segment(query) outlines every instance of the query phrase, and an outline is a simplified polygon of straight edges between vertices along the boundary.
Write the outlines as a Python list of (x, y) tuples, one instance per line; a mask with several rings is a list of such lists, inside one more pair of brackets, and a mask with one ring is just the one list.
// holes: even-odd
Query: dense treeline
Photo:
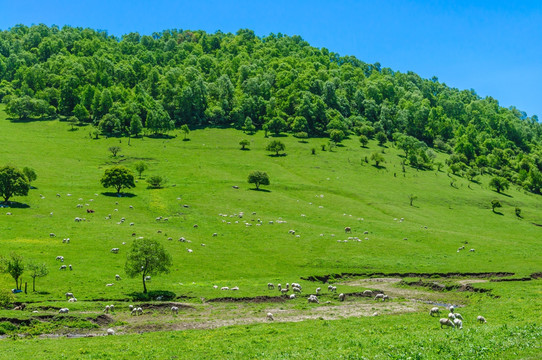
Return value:
[(10, 116), (20, 118), (62, 115), (72, 120), (91, 123), (108, 135), (122, 134), (137, 135), (144, 131), (155, 134), (164, 133), (186, 124), (191, 127), (212, 126), (234, 126), (251, 132), (260, 129), (276, 133), (288, 131), (300, 136), (330, 136), (333, 141), (339, 141), (345, 136), (360, 136), (360, 141), (377, 136), (379, 141), (393, 141), (405, 151), (405, 164), (421, 168), (432, 167), (432, 148), (451, 153), (448, 165), (453, 172), (473, 178), (479, 173), (492, 173), (540, 194), (542, 186), (542, 127), (536, 116), (530, 117), (515, 108), (503, 108), (491, 97), (481, 98), (473, 91), (450, 88), (436, 79), (424, 79), (412, 72), (402, 73), (374, 64), (367, 64), (355, 58), (312, 47), (299, 36), (270, 35), (261, 39), (249, 30), (239, 30), (235, 35), (218, 32), (212, 35), (201, 31), (168, 30), (148, 36), (131, 33), (118, 38), (91, 29), (17, 25), (0, 33), (0, 96)]

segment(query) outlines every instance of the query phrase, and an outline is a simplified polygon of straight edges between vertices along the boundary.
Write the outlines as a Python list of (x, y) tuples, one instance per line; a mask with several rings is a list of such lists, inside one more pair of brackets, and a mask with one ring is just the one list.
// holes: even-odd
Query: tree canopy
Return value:
[(122, 166), (117, 166), (112, 168), (105, 170), (104, 176), (100, 180), (102, 185), (106, 188), (112, 187), (119, 193), (123, 188), (127, 188), (127, 189), (135, 187), (134, 176), (130, 170)]
[(30, 189), (30, 183), (28, 179), (24, 173), (18, 169), (14, 167), (10, 166), (5, 166), (0, 168), (0, 195), (4, 200), (4, 202), (8, 202), (12, 196), (26, 196)]
[(269, 185), (270, 183), (268, 175), (266, 172), (258, 171), (254, 171), (249, 174), (248, 179), (248, 183), (253, 184), (255, 185), (257, 190), (259, 190), (260, 185)]

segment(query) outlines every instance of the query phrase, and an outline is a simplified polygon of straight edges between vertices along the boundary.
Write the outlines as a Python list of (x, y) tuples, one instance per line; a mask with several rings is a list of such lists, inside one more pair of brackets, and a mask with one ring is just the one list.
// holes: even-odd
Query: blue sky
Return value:
[(278, 32), (289, 35), (299, 35), (315, 47), (325, 47), (342, 55), (352, 55), (368, 63), (380, 62), (382, 66), (405, 72), (411, 70), (426, 78), (436, 77), (450, 86), (462, 89), (474, 89), (480, 96), (493, 96), (505, 107), (513, 105), (530, 115), (542, 115), (542, 1), (423, 1), (419, 0), (387, 1), (319, 1), (272, 1), (170, 1), (162, 0), (148, 1), (134, 0), (130, 1), (100, 0), (12, 1), (0, 0), (0, 29), (6, 29), (20, 23), (29, 25), (38, 23), (87, 27), (105, 30), (117, 36), (134, 31), (145, 34), (172, 28), (196, 30), (234, 32), (241, 28), (251, 28), (259, 37)]

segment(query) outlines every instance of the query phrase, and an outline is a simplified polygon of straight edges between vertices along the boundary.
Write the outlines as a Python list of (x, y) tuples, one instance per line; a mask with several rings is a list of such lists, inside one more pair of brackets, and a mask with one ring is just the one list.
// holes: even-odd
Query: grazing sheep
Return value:
[(134, 308), (134, 306), (133, 305), (129, 305), (129, 309), (131, 312)]
[(328, 291), (332, 291), (333, 286), (332, 285), (328, 285)]
[(137, 308), (132, 308), (131, 311), (131, 316), (135, 316), (133, 315), (137, 316), (138, 314)]
[(213, 233), (212, 235), (213, 237), (217, 237), (217, 233)]
[(297, 287), (298, 286), (293, 286), (292, 289), (294, 292), (301, 293), (301, 288)]
[(268, 283), (267, 285), (269, 290), (273, 290), (274, 288), (274, 284), (272, 283)]
[(287, 294), (289, 292), (289, 288), (283, 288), (285, 289), (280, 289), (281, 293), (283, 294)]
[(118, 254), (119, 250), (119, 248), (113, 248), (109, 251), (112, 253)]
[(57, 236), (53, 233), (48, 234), (51, 236), (49, 237), (55, 237)]
[(344, 228), (345, 232), (346, 233), (351, 233), (351, 227), (346, 227)]
[(477, 316), (477, 321), (479, 321), (481, 323), (485, 323), (487, 322), (485, 318), (482, 316)]
[(433, 316), (435, 314), (440, 314), (440, 309), (438, 307), (434, 307), (432, 308), (431, 308), (430, 312), (430, 316)]
[(317, 296), (321, 290), (321, 289), (322, 288), (318, 287), (315, 292), (316, 292)]
[(441, 318), (439, 321), (442, 330), (443, 326), (447, 326), (450, 327), (455, 328), (453, 321), (447, 318)]
[(240, 289), (238, 288), (240, 287), (236, 286), (230, 289), (233, 291), (237, 291)]
[(62, 263), (64, 261), (64, 257), (62, 256), (58, 256), (57, 255), (56, 260), (60, 260)]
[(450, 305), (449, 310), (452, 314), (453, 313), (455, 309), (456, 308), (452, 305)]
[(379, 294), (376, 295), (374, 299), (374, 300), (381, 299), (384, 301), (384, 294), (379, 293)]
[(373, 294), (372, 290), (366, 290), (363, 292), (363, 296), (371, 296), (371, 298)]
[(105, 287), (110, 287), (115, 285), (113, 283), (109, 283), (105, 285), (107, 286)]
[(296, 297), (296, 295), (295, 294), (291, 294), (289, 297), (289, 299), (295, 299)]
[(273, 314), (269, 312), (267, 314), (267, 320), (273, 321), (274, 319)]
[(145, 279), (146, 282), (151, 281), (151, 276), (146, 276)]
[(115, 277), (117, 281), (121, 280), (121, 278), (119, 274), (116, 274)]
[(74, 298), (74, 297), (73, 293), (69, 292), (68, 292), (64, 295), (66, 296), (66, 300), (68, 300), (70, 298)]
[(70, 271), (74, 270), (73, 269), (71, 264), (68, 265)]
[(457, 318), (453, 320), (453, 322), (456, 328), (462, 329), (462, 320), (461, 320)]
[(389, 300), (389, 296), (387, 295), (385, 295), (382, 297), (382, 301), (384, 301)]
[(308, 303), (319, 303), (318, 298), (314, 295), (310, 295), (308, 298)]
[(451, 311), (448, 315), (448, 318), (453, 321), (456, 317), (454, 313), (452, 312)]
[(137, 310), (138, 315), (142, 315), (143, 313), (143, 309), (140, 307), (138, 307)]
[(229, 290), (229, 287), (222, 287), (221, 290)]
[(77, 222), (81, 222), (82, 220), (83, 219), (79, 217), (75, 217), (74, 221)]
[(195, 224), (194, 223), (193, 228), (198, 228), (198, 226), (199, 225)]
[(295, 230), (291, 229), (293, 230), (289, 230), (288, 233), (294, 235), (295, 235)]
[(70, 311), (69, 310), (68, 308), (62, 308), (60, 309), (59, 310), (59, 314), (66, 314)]
[(346, 294), (343, 293), (339, 294), (339, 301), (341, 301), (341, 302), (345, 300), (345, 295)]
[(473, 252), (475, 252), (475, 250), (476, 249), (472, 248), (468, 251)]
[(178, 309), (179, 311), (178, 307), (174, 306), (171, 307), (172, 314), (175, 313), (173, 314), (178, 314)]
[(13, 310), (20, 311), (24, 310), (26, 307), (26, 303), (25, 305), (24, 303), (20, 305), (15, 307)]
[(113, 312), (115, 311), (115, 308), (113, 304), (111, 305), (109, 305), (110, 311)]
[(110, 310), (110, 306), (108, 305), (106, 305), (103, 311), (105, 314), (108, 314)]
[(461, 314), (457, 313), (454, 313), (455, 318), (458, 319), (463, 320), (463, 316), (462, 318)]
[(331, 288), (331, 292), (335, 292), (335, 294), (337, 289), (336, 286), (332, 286)]
[(108, 337), (110, 335), (115, 335), (115, 331), (113, 329), (109, 328), (108, 330), (107, 328), (107, 333)]
[(62, 265), (60, 268), (60, 270), (66, 270), (67, 268), (67, 266), (66, 265)]
[(188, 254), (189, 253), (192, 253), (194, 251), (191, 249), (187, 249)]

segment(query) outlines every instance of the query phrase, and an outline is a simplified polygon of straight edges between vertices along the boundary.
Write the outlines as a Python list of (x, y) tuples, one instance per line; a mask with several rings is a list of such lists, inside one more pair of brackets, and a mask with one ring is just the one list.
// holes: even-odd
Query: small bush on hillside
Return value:
[(0, 308), (7, 308), (11, 305), (14, 300), (14, 297), (12, 293), (8, 290), (0, 290)]
[(496, 208), (500, 208), (502, 207), (501, 203), (497, 200), (492, 200), (491, 202), (492, 210), (494, 213)]
[(515, 209), (515, 215), (520, 218), (522, 217), (521, 214), (521, 208), (517, 207)]
[(147, 184), (148, 183), (150, 188), (162, 188), (164, 185), (166, 181), (165, 180), (162, 176), (156, 175), (152, 175), (154, 176), (150, 176), (147, 180)]
[(241, 146), (241, 150), (246, 150), (246, 147), (250, 145), (250, 141), (246, 139), (244, 139), (240, 141), (239, 144)]

